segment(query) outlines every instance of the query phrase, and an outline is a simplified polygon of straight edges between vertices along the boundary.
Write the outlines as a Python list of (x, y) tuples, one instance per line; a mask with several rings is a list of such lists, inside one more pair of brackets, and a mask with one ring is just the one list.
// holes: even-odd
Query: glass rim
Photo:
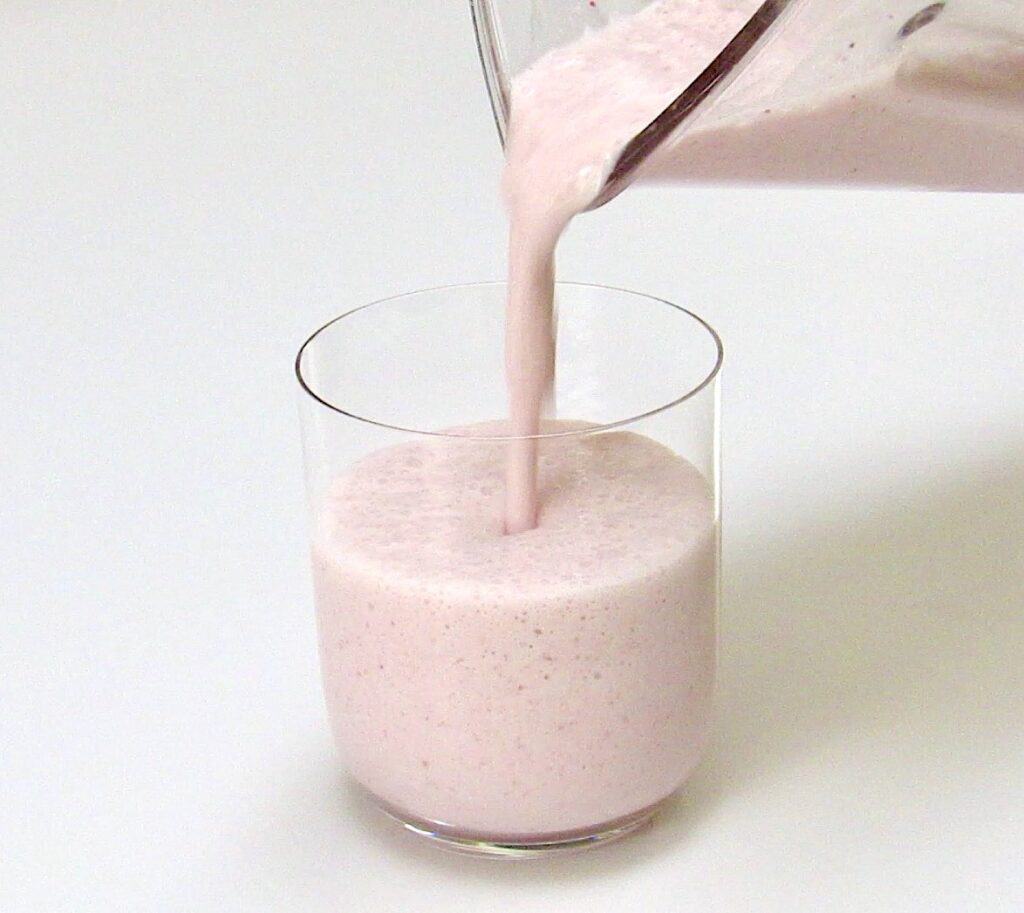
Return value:
[(507, 441), (564, 438), (597, 434), (631, 425), (672, 409), (695, 397), (715, 381), (724, 363), (724, 346), (720, 336), (711, 324), (695, 313), (666, 299), (619, 287), (600, 284), (557, 280), (555, 288), (579, 288), (621, 293), (666, 306), (692, 319), (706, 331), (713, 341), (716, 351), (715, 363), (705, 377), (695, 386), (668, 402), (627, 418), (581, 428), (528, 435), (495, 434), (481, 435), (422, 429), (393, 424), (351, 412), (317, 394), (303, 375), (303, 356), (320, 335), (336, 324), (367, 309), (430, 293), (506, 287), (507, 283), (501, 280), (493, 280), (428, 287), (381, 298), (355, 307), (333, 318), (318, 328), (302, 343), (294, 360), (294, 371), (301, 390), (320, 405), (350, 420), (388, 430), (423, 436), (469, 440)]

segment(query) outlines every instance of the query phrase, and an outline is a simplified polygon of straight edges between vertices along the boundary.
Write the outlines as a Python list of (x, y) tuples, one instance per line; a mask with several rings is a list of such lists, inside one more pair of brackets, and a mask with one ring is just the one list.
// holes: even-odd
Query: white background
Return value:
[(562, 276), (652, 291), (698, 310), (720, 328), (728, 350), (724, 380), (726, 519), (721, 712), (715, 749), (674, 806), (649, 832), (582, 858), (514, 865), (445, 856), (396, 831), (349, 793), (333, 759), (318, 695), (292, 355), (306, 332), (354, 304), (416, 287), (501, 276), (504, 232), (496, 187), (500, 160), (463, 2), (380, 3), (7, 0), (0, 9), (0, 883), (3, 913), (118, 911), (704, 911), (1015, 911), (1024, 908), (1024, 557), (1024, 230), (1024, 198), (815, 192), (638, 190), (579, 222), (563, 248)]

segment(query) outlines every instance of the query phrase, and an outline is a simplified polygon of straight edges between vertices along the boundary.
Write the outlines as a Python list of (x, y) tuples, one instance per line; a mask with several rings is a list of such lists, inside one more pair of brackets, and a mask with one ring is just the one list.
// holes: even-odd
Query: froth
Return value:
[[(704, 534), (711, 519), (710, 499), (703, 476), (690, 464), (649, 438), (627, 431), (546, 438), (539, 447), (538, 468), (540, 504), (539, 526), (526, 532), (506, 536), (501, 516), (506, 446), (504, 441), (432, 437), (401, 444), (368, 456), (333, 486), (323, 518), (321, 537), (325, 550), (350, 570), (374, 575), (386, 570), (390, 580), (433, 591), (472, 589), (495, 599), (559, 587), (598, 588), (654, 572), (674, 560)], [(466, 434), (500, 433), (499, 425), (460, 430)], [(545, 430), (568, 430), (572, 425), (548, 423)]]

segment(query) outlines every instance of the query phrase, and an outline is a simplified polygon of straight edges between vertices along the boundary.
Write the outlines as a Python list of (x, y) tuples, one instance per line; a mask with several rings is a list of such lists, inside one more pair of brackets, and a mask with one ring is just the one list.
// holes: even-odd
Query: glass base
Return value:
[(370, 797), (384, 813), (411, 832), (430, 841), (433, 845), (446, 850), (470, 855), (524, 859), (576, 853), (615, 841), (639, 830), (649, 823), (669, 798), (632, 814), (600, 825), (579, 830), (532, 836), (513, 836), (506, 839), (492, 835), (483, 835), (418, 818), (391, 806), (376, 797)]

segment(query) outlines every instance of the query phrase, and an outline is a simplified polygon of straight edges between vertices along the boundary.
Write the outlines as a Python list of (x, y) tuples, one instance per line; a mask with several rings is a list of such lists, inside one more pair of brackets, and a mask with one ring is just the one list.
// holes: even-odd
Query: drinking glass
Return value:
[[(710, 325), (678, 305), (634, 292), (573, 283), (558, 283), (556, 387), (553, 418), (536, 438), (542, 467), (569, 460), (568, 484), (590, 485), (618, 446), (637, 447), (653, 468), (636, 470), (641, 484), (668, 460), (672, 467), (656, 512), (669, 503), (686, 505), (668, 516), (671, 555), (642, 533), (648, 518), (636, 514), (606, 536), (592, 525), (585, 498), (564, 521), (585, 534), (592, 550), (544, 537), (546, 497), (557, 500), (559, 487), (541, 491), (540, 530), (500, 538), (503, 456), (512, 439), (501, 430), (506, 407), (503, 355), (506, 289), (501, 282), (422, 290), (353, 308), (319, 329), (303, 344), (296, 361), (312, 532), (314, 576), (322, 678), (331, 728), (346, 769), (382, 809), (412, 830), (461, 851), (525, 856), (584, 847), (622, 836), (643, 824), (685, 781), (704, 749), (711, 715), (719, 570), (719, 494), (718, 379), (723, 357), (721, 342)], [(530, 547), (531, 537), (582, 558), (547, 578), (523, 579), (517, 549)], [(459, 558), (473, 549), (457, 519), (469, 509), (480, 510), (480, 530), (493, 547), (484, 570)], [(631, 571), (609, 585), (605, 577), (622, 555), (603, 554), (604, 541), (626, 543)], [(467, 467), (465, 479), (425, 479), (423, 464)], [(618, 498), (616, 473), (608, 470), (603, 497)], [(426, 520), (408, 505), (426, 505), (433, 511)], [(537, 568), (552, 563), (538, 553)]]

